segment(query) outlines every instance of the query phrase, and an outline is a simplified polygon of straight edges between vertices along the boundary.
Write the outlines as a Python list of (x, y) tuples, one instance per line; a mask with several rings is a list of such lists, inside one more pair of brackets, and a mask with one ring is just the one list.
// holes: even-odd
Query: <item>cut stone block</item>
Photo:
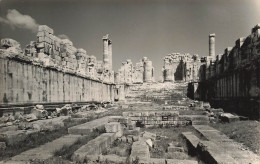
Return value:
[(102, 153), (106, 148), (116, 140), (116, 136), (115, 133), (104, 133), (102, 134), (96, 138), (90, 141), (85, 145), (84, 145), (74, 152), (73, 156), (73, 160), (76, 161), (83, 161), (86, 156), (91, 155), (98, 155)]
[(218, 164), (225, 163), (236, 163), (236, 161), (229, 155), (228, 150), (222, 149), (224, 148), (220, 146), (211, 141), (200, 141), (197, 147), (198, 153), (199, 155), (202, 160), (208, 163), (214, 163)]
[(151, 159), (144, 161), (146, 160), (140, 160), (140, 163), (151, 164), (165, 164), (166, 162), (166, 160), (162, 158), (149, 158)]
[(169, 146), (167, 149), (168, 152), (184, 152), (184, 151), (183, 147)]
[(12, 161), (29, 161), (35, 159), (45, 160), (50, 158), (54, 156), (54, 152), (60, 150), (65, 146), (70, 146), (76, 143), (79, 139), (83, 137), (84, 136), (78, 135), (67, 135), (60, 138), (56, 139), (51, 142), (47, 143), (36, 148), (31, 149), (22, 153), (11, 158)]
[(228, 113), (223, 113), (218, 117), (222, 120), (220, 121), (226, 122), (230, 122), (228, 123), (232, 122), (235, 122), (240, 120), (239, 116), (236, 116), (232, 114)]
[(71, 134), (87, 134), (92, 131), (94, 130), (92, 129), (100, 129), (104, 128), (106, 123), (108, 123), (109, 117), (107, 117), (109, 116), (105, 117), (91, 121), (80, 125), (69, 128), (68, 129), (68, 133)]
[(17, 130), (13, 131), (7, 131), (0, 134), (0, 140), (5, 142), (7, 146), (10, 145), (15, 145), (15, 144), (25, 140), (27, 136), (26, 133), (26, 131), (24, 130)]
[(198, 142), (199, 144), (200, 139), (191, 132), (183, 132), (182, 135), (185, 140), (186, 140), (188, 148), (188, 153), (193, 155), (196, 154), (196, 149)]
[(149, 140), (146, 140), (146, 142), (149, 147), (153, 147), (153, 143), (151, 139), (147, 139)]
[(193, 160), (185, 160), (171, 159), (166, 159), (167, 163), (168, 164), (198, 164), (198, 162)]
[(146, 132), (143, 132), (141, 136), (144, 138), (149, 139), (155, 140), (156, 138), (156, 134), (145, 131)]
[(99, 162), (102, 163), (117, 164), (121, 164), (126, 163), (126, 157), (121, 157), (117, 155), (113, 154), (108, 154), (110, 155), (100, 155), (99, 158)]
[(120, 123), (116, 122), (111, 122), (106, 124), (105, 123), (105, 127), (106, 133), (115, 133), (119, 131), (120, 130), (121, 130), (120, 126), (121, 127)]
[(140, 160), (145, 160), (145, 161), (149, 160), (150, 156), (149, 148), (145, 141), (140, 140), (138, 141), (133, 143), (130, 157), (130, 161), (134, 161), (138, 158)]

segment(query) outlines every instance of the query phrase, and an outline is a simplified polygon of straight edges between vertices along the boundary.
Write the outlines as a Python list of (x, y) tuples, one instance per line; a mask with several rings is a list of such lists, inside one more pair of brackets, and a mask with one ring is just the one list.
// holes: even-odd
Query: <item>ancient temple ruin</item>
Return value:
[(167, 55), (164, 57), (164, 65), (162, 70), (163, 74), (163, 81), (165, 82), (184, 81), (184, 82), (188, 81), (192, 81), (197, 80), (198, 76), (198, 71), (201, 64), (201, 60), (200, 60), (198, 55), (196, 54), (192, 55), (188, 53), (186, 54), (176, 53), (172, 53)]
[(143, 58), (143, 59), (136, 63), (135, 67), (130, 59), (129, 59), (125, 62), (123, 62), (121, 67), (119, 68), (117, 73), (115, 75), (115, 83), (118, 84), (135, 84), (150, 83), (154, 82), (154, 69), (152, 65), (152, 61), (151, 61), (146, 57)]
[(188, 93), (189, 97), (210, 102), (215, 107), (221, 107), (227, 110), (231, 111), (259, 119), (260, 103), (259, 105), (260, 91), (260, 48), (260, 23), (251, 29), (251, 34), (245, 38), (240, 38), (235, 41), (235, 46), (226, 48), (223, 54), (219, 54), (215, 58), (214, 54), (215, 34), (209, 36), (209, 56), (204, 59), (204, 63), (200, 67), (198, 77), (199, 75), (198, 81), (189, 84)]
[(1, 98), (0, 100), (1, 104), (26, 103), (44, 103), (51, 102), (55, 103), (64, 102), (105, 101), (114, 101), (115, 88), (114, 81), (114, 73), (112, 69), (112, 42), (108, 39), (108, 35), (103, 37), (104, 53), (103, 61), (98, 61), (95, 56), (87, 54), (86, 50), (80, 48), (76, 48), (70, 40), (66, 39), (61, 39), (54, 35), (54, 30), (45, 25), (40, 25), (38, 31), (36, 41), (31, 41), (26, 47), (24, 51), (21, 48), (20, 44), (16, 41), (12, 39), (1, 39), (1, 45), (2, 49), (0, 49), (1, 57)]

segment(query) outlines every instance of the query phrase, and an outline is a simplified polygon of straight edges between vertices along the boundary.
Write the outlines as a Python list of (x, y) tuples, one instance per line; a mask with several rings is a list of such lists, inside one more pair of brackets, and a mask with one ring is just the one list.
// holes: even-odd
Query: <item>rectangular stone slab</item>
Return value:
[(115, 133), (104, 133), (102, 134), (96, 138), (90, 141), (85, 145), (84, 145), (74, 152), (73, 157), (72, 157), (74, 161), (83, 161), (86, 156), (90, 155), (90, 156), (94, 155), (98, 155), (101, 154), (102, 151), (106, 149), (109, 145), (113, 143), (116, 138), (117, 138)]
[(202, 160), (207, 162), (208, 163), (224, 164), (225, 163), (236, 163), (235, 159), (230, 156), (227, 150), (226, 150), (222, 147), (211, 141), (200, 141), (197, 147), (198, 152)]
[(101, 118), (79, 125), (69, 128), (68, 129), (68, 133), (71, 134), (87, 134), (94, 130), (92, 129), (99, 128), (97, 129), (104, 127), (107, 122), (108, 124), (109, 116)]
[(171, 159), (166, 159), (167, 163), (168, 164), (198, 164), (198, 162), (194, 160), (185, 160)]
[(83, 137), (84, 136), (78, 135), (68, 135), (64, 136), (40, 146), (36, 148), (31, 149), (13, 157), (12, 158), (11, 160), (14, 161), (28, 161), (31, 159), (40, 159), (44, 160), (50, 158), (54, 156), (54, 152), (59, 150), (63, 148), (65, 146), (70, 146), (77, 142), (78, 140), (79, 139)]
[(133, 161), (137, 158), (139, 158), (141, 160), (149, 160), (150, 156), (149, 148), (145, 141), (143, 140), (141, 140), (133, 143), (130, 157), (130, 160)]

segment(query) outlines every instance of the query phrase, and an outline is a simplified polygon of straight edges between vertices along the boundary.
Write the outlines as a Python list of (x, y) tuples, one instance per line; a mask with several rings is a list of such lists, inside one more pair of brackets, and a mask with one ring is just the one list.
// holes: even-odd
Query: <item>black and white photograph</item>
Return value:
[(0, 164), (260, 164), (260, 0), (0, 0)]

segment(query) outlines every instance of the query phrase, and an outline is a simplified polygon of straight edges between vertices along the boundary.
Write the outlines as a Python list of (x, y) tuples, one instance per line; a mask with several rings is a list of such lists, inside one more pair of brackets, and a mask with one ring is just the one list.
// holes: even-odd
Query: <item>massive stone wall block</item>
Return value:
[(57, 70), (48, 68), (19, 61), (0, 58), (1, 68), (1, 74), (0, 79), (1, 83), (0, 104), (14, 104), (33, 103), (66, 102), (70, 102), (105, 101), (114, 101), (114, 88), (113, 84), (103, 83), (100, 81), (87, 78), (79, 76), (75, 74), (71, 74), (62, 72)]

